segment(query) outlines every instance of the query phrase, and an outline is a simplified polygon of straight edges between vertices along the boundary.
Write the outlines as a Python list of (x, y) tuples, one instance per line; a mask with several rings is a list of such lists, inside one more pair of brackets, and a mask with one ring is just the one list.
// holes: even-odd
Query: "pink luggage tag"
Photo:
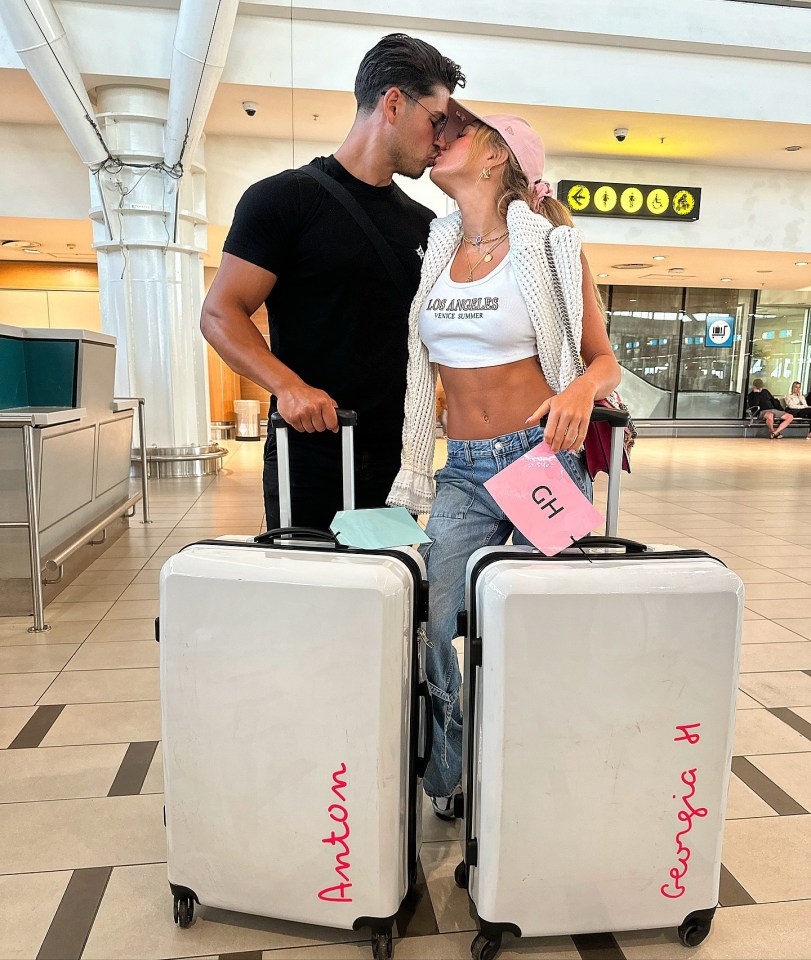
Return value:
[(553, 556), (603, 523), (604, 519), (581, 491), (562, 466), (545, 440), (483, 484), (504, 513), (532, 544), (547, 556)]

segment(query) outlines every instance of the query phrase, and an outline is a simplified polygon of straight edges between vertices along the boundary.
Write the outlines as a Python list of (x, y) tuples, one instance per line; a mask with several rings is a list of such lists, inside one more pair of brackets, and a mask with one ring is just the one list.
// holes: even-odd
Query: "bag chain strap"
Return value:
[[(545, 233), (544, 242), (547, 259), (551, 271), (555, 297), (563, 323), (569, 348), (579, 377), (587, 369), (576, 345), (559, 275), (554, 260), (551, 243), (551, 230)], [(635, 425), (626, 406), (614, 391), (609, 402), (621, 411), (629, 414), (626, 430), (627, 434), (626, 449), (631, 449), (638, 436)]]

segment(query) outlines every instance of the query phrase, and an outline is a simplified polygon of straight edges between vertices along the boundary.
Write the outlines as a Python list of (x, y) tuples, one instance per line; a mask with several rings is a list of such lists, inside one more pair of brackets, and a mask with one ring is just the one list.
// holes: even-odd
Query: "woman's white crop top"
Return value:
[(450, 279), (451, 260), (442, 273), (425, 301), (419, 316), (420, 337), (428, 349), (430, 361), (449, 367), (461, 368), (494, 366), (538, 355), (536, 334), (514, 276), (508, 253), (502, 262), (485, 278), (467, 283), (456, 282)]

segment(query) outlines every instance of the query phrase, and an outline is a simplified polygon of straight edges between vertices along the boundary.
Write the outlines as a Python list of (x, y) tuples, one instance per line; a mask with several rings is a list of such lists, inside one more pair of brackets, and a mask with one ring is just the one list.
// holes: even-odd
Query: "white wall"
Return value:
[(0, 217), (68, 219), (86, 219), (90, 205), (89, 174), (67, 137), (59, 126), (16, 124), (0, 124)]
[(693, 186), (702, 188), (700, 220), (693, 223), (641, 220), (578, 218), (577, 224), (587, 242), (634, 244), (704, 248), (779, 251), (811, 250), (811, 176), (806, 173), (703, 165), (583, 158), (567, 158), (556, 156), (549, 159), (545, 173), (553, 184), (559, 179), (602, 180), (620, 182)]
[[(265, 1), (245, 5), (236, 26), (223, 80), (229, 83), (349, 90), (361, 56), (386, 32), (402, 28), (420, 34), (462, 65), (469, 78), (468, 97), (481, 100), (811, 124), (811, 97), (800, 94), (809, 89), (811, 74), (811, 35), (808, 10), (716, 0), (570, 0), (515, 0), (501, 5), (483, 0), (405, 0), (393, 16), (380, 1), (356, 0), (350, 4), (313, 2), (288, 8)], [(96, 81), (120, 78), (168, 79), (176, 11), (155, 6), (81, 0), (56, 0), (81, 71)], [(19, 67), (21, 62), (0, 29), (0, 67)]]
[[(623, 243), (722, 249), (794, 251), (811, 249), (811, 176), (800, 173), (703, 165), (554, 156), (548, 158), (546, 173), (553, 185), (560, 178), (700, 186), (703, 190), (701, 218), (697, 223), (582, 218), (577, 221), (586, 241), (596, 243)], [(0, 126), (0, 215), (12, 217), (38, 217), (85, 220), (89, 205), (88, 174), (58, 127), (8, 124)], [(211, 224), (227, 227), (241, 193), (253, 182), (333, 151), (337, 143), (296, 142), (263, 139), (209, 136), (206, 141), (207, 209)], [(442, 216), (451, 207), (426, 176), (417, 182), (398, 177), (401, 188)]]
[[(385, 32), (400, 28), (424, 36), (462, 64), (470, 79), (465, 93), (470, 99), (811, 124), (811, 13), (805, 9), (717, 0), (568, 0), (515, 0), (498, 6), (487, 0), (402, 0), (395, 16), (378, 0), (307, 0), (289, 8), (267, 0), (242, 5), (223, 78), (224, 82), (350, 90), (359, 58)], [(811, 250), (811, 178), (806, 174), (683, 164), (551, 156), (547, 166), (548, 179), (575, 178), (696, 185), (704, 189), (701, 220), (695, 224), (583, 219), (579, 222), (587, 241), (785, 251)], [(130, 5), (112, 0), (55, 0), (88, 84), (123, 78), (165, 81), (169, 74), (176, 11), (159, 0)], [(87, 174), (59, 127), (0, 123), (0, 216), (85, 219), (88, 205)], [(208, 213), (213, 225), (227, 226), (241, 192), (252, 182), (333, 149), (337, 144), (303, 143), (208, 136)], [(405, 190), (442, 215), (449, 205), (426, 177), (417, 182), (401, 181)], [(20, 61), (0, 27), (0, 91), (4, 66), (20, 68)]]
[[(555, 156), (548, 159), (546, 173), (553, 185), (560, 178), (693, 186), (702, 187), (701, 219), (695, 223), (579, 218), (577, 224), (587, 242), (637, 244), (718, 249), (793, 251), (811, 249), (811, 176), (791, 172), (668, 163), (617, 161)], [(298, 143), (294, 154), (291, 142), (215, 137), (206, 140), (208, 212), (212, 224), (229, 225), (237, 201), (247, 186), (290, 165), (305, 163), (315, 156), (329, 153), (337, 144)], [(444, 196), (425, 175), (419, 182), (398, 178), (401, 188), (443, 216), (450, 208)]]
[[(293, 142), (262, 139), (208, 136), (206, 140), (207, 194), (207, 209), (210, 223), (223, 226), (230, 224), (237, 203), (246, 188), (257, 181), (291, 167), (306, 164), (316, 157), (329, 155), (338, 147), (339, 143), (304, 141)], [(449, 200), (425, 175), (418, 181), (398, 177), (397, 182), (405, 192), (434, 211), (438, 215), (443, 215), (451, 209)]]

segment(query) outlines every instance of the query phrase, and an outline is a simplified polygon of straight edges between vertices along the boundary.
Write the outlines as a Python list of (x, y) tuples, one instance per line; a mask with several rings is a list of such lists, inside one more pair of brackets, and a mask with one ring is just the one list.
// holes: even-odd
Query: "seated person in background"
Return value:
[[(795, 417), (811, 420), (811, 408), (807, 402), (806, 397), (802, 394), (800, 382), (796, 381), (792, 385), (791, 392), (784, 397), (783, 405), (785, 410), (789, 412)], [(805, 440), (811, 440), (811, 426), (810, 428)]]
[[(763, 379), (754, 379), (753, 388), (747, 396), (747, 408), (759, 408), (759, 418), (765, 422), (770, 432), (771, 439), (782, 439), (782, 431), (793, 421), (794, 417), (791, 413), (787, 413), (783, 411), (778, 400), (764, 387)], [(779, 420), (779, 427), (775, 430), (774, 425), (775, 419)]]

